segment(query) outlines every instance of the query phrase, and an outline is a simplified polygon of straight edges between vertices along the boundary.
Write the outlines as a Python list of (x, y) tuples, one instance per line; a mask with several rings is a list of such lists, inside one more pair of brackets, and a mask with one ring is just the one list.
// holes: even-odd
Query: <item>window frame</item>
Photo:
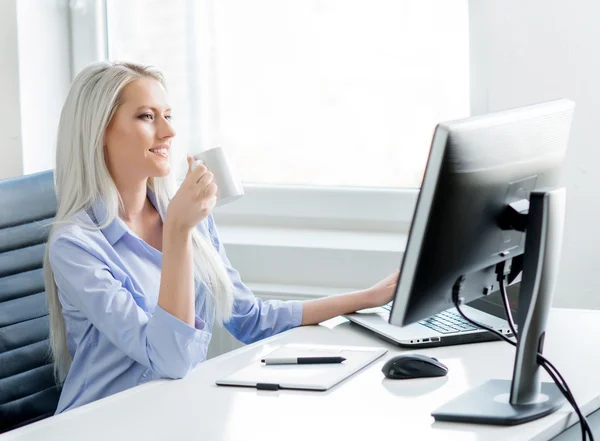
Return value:
[(71, 73), (72, 79), (87, 65), (93, 62), (106, 59), (108, 55), (106, 11), (106, 0), (71, 0), (69, 4), (70, 46), (71, 52)]

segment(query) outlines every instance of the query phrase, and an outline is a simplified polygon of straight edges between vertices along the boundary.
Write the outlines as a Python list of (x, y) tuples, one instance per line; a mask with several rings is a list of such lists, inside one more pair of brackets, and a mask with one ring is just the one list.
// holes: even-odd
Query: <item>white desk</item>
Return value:
[[(452, 440), (534, 440), (548, 439), (560, 433), (577, 420), (568, 404), (552, 415), (530, 423), (509, 427), (434, 422), (430, 412), (455, 396), (491, 378), (511, 378), (514, 349), (502, 341), (413, 351), (435, 356), (449, 367), (448, 377), (400, 381), (385, 379), (380, 370), (385, 361), (403, 350), (386, 343), (366, 331), (339, 318), (311, 327), (298, 328), (205, 362), (182, 380), (153, 382), (5, 434), (0, 441), (44, 440), (48, 441), (85, 440), (244, 440), (379, 440), (397, 439)], [(216, 386), (214, 381), (288, 342), (383, 346), (390, 350), (385, 356), (327, 392), (299, 391), (259, 391), (255, 389)], [(600, 407), (600, 376), (596, 374), (600, 361), (600, 311), (554, 309), (550, 318), (545, 353), (564, 375), (584, 413), (588, 414)]]

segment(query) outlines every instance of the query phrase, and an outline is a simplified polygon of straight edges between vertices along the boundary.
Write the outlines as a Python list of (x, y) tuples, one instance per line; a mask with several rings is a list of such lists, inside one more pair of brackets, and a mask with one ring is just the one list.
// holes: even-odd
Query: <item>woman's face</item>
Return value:
[(164, 176), (170, 173), (171, 169), (169, 158), (171, 142), (175, 134), (170, 122), (171, 112), (166, 91), (160, 82), (150, 77), (143, 77), (130, 83), (122, 89), (121, 104), (116, 111), (106, 130), (104, 141), (107, 166), (114, 179), (139, 179)]

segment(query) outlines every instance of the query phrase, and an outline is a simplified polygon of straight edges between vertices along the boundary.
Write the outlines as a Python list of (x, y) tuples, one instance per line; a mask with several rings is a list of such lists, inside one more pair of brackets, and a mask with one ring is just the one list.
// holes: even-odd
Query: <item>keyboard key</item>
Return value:
[(443, 334), (466, 332), (480, 329), (473, 325), (462, 317), (457, 311), (444, 311), (421, 321), (419, 323), (427, 327)]

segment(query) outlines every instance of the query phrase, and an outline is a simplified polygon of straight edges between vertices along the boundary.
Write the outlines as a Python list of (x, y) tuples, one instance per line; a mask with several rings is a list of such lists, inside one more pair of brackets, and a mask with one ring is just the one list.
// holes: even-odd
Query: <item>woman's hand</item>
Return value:
[(302, 325), (307, 325), (316, 324), (336, 316), (351, 313), (360, 310), (381, 306), (388, 303), (392, 300), (395, 293), (399, 271), (396, 271), (391, 274), (370, 288), (364, 290), (317, 299), (305, 301), (303, 305)]
[(203, 165), (199, 165), (192, 171), (192, 165), (195, 160), (191, 157), (187, 157), (189, 169), (186, 177), (169, 204), (165, 222), (168, 222), (180, 229), (186, 231), (191, 231), (196, 225), (210, 214), (215, 207), (216, 201), (217, 186), (213, 181), (213, 174)]
[(398, 269), (391, 274), (379, 282), (364, 291), (365, 297), (366, 307), (376, 307), (384, 305), (392, 301), (395, 294), (399, 273)]

